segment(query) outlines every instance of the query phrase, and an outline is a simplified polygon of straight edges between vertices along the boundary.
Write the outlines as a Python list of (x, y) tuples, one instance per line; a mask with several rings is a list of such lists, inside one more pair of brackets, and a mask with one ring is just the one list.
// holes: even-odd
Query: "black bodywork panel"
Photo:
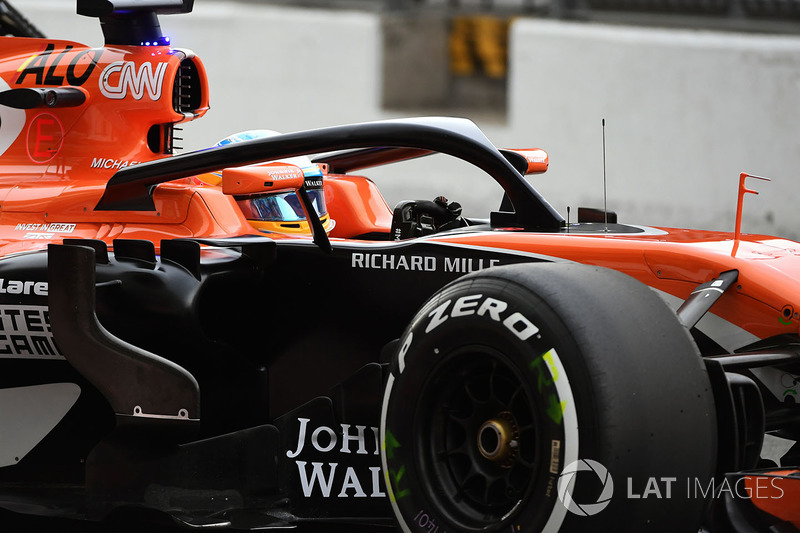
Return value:
[[(532, 255), (464, 247), (422, 240), (391, 243), (337, 243), (329, 254), (307, 241), (278, 241), (256, 236), (230, 239), (162, 241), (160, 257), (146, 241), (116, 241), (111, 251), (100, 241), (70, 239), (45, 251), (0, 259), (0, 356), (0, 382), (6, 388), (61, 382), (77, 383), (82, 393), (73, 407), (43, 441), (15, 465), (0, 469), (0, 504), (14, 510), (30, 479), (59, 486), (73, 495), (86, 491), (86, 501), (56, 492), (47, 503), (63, 516), (100, 519), (119, 507), (140, 506), (168, 512), (188, 525), (214, 522), (226, 509), (246, 507), (275, 510), (262, 524), (354, 517), (379, 523), (391, 517), (380, 467), (378, 427), (384, 375), (381, 352), (399, 336), (423, 301), (442, 286), (466, 273), (495, 265), (546, 260)], [(183, 419), (173, 415), (178, 406), (187, 408)]]

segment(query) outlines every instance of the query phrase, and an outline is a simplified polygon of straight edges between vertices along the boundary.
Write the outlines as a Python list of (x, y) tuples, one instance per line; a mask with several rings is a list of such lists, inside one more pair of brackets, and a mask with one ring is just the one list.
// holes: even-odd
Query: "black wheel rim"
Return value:
[(519, 371), (503, 354), (485, 346), (468, 346), (446, 355), (429, 376), (421, 394), (417, 419), (420, 423), (417, 442), (422, 470), (428, 478), (425, 485), (430, 497), (454, 525), (462, 530), (483, 530), (491, 524), (499, 528), (512, 518), (521, 501), (531, 492), (536, 479), (537, 459), (539, 455), (536, 413), (529, 391)]

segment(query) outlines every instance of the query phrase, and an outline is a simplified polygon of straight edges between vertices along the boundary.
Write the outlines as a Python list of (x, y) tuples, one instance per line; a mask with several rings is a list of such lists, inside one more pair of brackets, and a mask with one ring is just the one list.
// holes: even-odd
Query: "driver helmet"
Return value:
[[(261, 231), (295, 234), (312, 234), (300, 200), (295, 192), (281, 192), (238, 198), (236, 202), (252, 226)], [(329, 216), (325, 202), (323, 184), (323, 172), (319, 165), (315, 164), (305, 155), (277, 160), (276, 162), (290, 164), (298, 167), (303, 171), (306, 191), (327, 233), (333, 229), (335, 223)], [(280, 133), (270, 130), (250, 130), (229, 136), (215, 144), (215, 147), (262, 138), (276, 136)], [(222, 180), (222, 171), (197, 176), (202, 182), (212, 185), (219, 185)]]

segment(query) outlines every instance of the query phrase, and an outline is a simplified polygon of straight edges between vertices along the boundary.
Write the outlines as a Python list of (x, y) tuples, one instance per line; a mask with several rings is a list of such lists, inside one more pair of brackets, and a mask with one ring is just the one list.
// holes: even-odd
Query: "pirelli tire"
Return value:
[(716, 419), (709, 379), (693, 341), (661, 298), (644, 284), (616, 271), (577, 264), (528, 264), (493, 268), (462, 277), (432, 296), (414, 318), (400, 340), (383, 398), (381, 426), (383, 466), (393, 510), (403, 530), (424, 532), (483, 531), (698, 531), (709, 491), (695, 489), (711, 484), (716, 456)]

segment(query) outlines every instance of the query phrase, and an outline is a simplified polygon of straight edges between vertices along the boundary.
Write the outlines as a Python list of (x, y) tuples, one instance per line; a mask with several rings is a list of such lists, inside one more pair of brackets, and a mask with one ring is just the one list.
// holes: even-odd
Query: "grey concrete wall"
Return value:
[(191, 15), (162, 17), (162, 26), (167, 28), (177, 46), (191, 48), (203, 61), (208, 71), (213, 110), (201, 121), (187, 126), (201, 144), (214, 142), (221, 135), (254, 128), (267, 128), (285, 132), (343, 123), (370, 120), (380, 114), (381, 42), (380, 19), (373, 15), (356, 12), (334, 12), (322, 10), (279, 8), (249, 4), (206, 2), (200, 0)]
[(383, 15), (381, 29), (383, 34), (382, 51), (391, 52), (383, 55), (381, 85), (382, 105), (390, 109), (407, 108), (411, 106), (430, 108), (441, 107), (447, 104), (450, 78), (449, 69), (447, 32), (448, 28), (448, 20), (443, 16), (422, 16), (408, 17), (400, 13)]
[[(800, 38), (569, 23), (519, 18), (511, 29), (507, 117), (477, 114), (473, 117), (497, 145), (509, 147), (542, 147), (551, 154), (551, 171), (534, 179), (538, 187), (563, 214), (568, 206), (603, 205), (601, 119), (606, 118), (608, 206), (619, 213), (621, 221), (651, 224), (732, 229), (739, 171), (769, 176), (774, 182), (753, 184), (762, 194), (745, 198), (744, 230), (800, 238), (800, 211), (796, 206), (800, 185), (800, 141), (794, 129), (800, 122)], [(256, 127), (287, 131), (396, 116), (402, 113), (382, 110), (384, 38), (380, 13), (302, 9), (198, 0), (193, 14), (161, 17), (161, 25), (177, 47), (192, 48), (205, 63), (210, 76), (212, 109), (205, 118), (186, 126), (184, 147), (191, 149), (207, 146), (230, 133)], [(424, 198), (442, 193), (465, 204), (467, 213), (478, 216), (499, 205), (500, 194), (496, 187), (468, 168), (421, 159), (377, 174), (377, 181), (391, 204), (405, 197)], [(20, 8), (49, 35), (68, 38), (99, 46), (103, 42), (97, 21), (75, 16), (72, 0), (25, 0)], [(397, 30), (388, 42), (404, 34)]]
[(800, 117), (800, 38), (561, 23), (520, 19), (513, 25), (508, 138), (525, 139), (548, 150), (552, 167), (539, 186), (563, 213), (565, 205), (578, 203), (602, 205), (602, 118), (606, 118), (608, 208), (617, 210), (624, 221), (638, 220), (653, 224), (733, 229), (739, 173), (743, 171), (773, 178), (772, 183), (751, 182), (761, 195), (745, 197), (743, 231), (800, 236), (800, 138), (797, 131)]

